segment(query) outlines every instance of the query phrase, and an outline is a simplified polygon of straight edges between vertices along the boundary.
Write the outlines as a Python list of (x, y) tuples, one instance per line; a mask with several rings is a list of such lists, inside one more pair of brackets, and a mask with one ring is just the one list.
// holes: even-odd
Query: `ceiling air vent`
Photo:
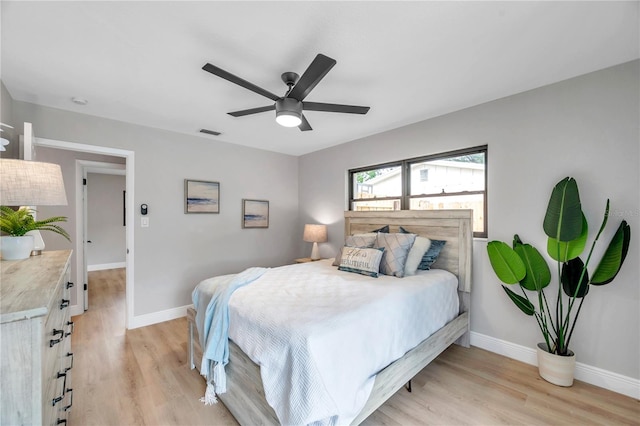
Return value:
[(216, 131), (205, 129), (201, 129), (200, 132), (206, 134), (212, 135), (214, 136), (218, 136), (222, 133)]

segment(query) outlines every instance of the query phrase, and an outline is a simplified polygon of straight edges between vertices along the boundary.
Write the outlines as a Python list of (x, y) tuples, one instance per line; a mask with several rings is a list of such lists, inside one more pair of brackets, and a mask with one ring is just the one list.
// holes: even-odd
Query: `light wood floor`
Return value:
[[(198, 401), (205, 389), (204, 380), (187, 366), (187, 321), (183, 318), (125, 332), (124, 269), (90, 272), (90, 310), (83, 315), (74, 317), (75, 327), (72, 344), (74, 354), (73, 385), (74, 392), (70, 423), (74, 425), (232, 425), (237, 424), (224, 405), (205, 406)], [(402, 389), (366, 420), (366, 425), (640, 425), (640, 401), (577, 381), (572, 388), (556, 387), (540, 379), (535, 367), (476, 348), (465, 349), (454, 345), (413, 379), (413, 393)]]

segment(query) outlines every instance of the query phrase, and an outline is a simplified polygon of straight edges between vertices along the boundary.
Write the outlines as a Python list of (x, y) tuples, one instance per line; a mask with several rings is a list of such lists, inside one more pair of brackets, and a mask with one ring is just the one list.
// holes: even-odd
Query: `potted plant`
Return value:
[(28, 258), (33, 248), (33, 236), (25, 234), (31, 231), (36, 230), (44, 230), (51, 231), (63, 236), (70, 241), (70, 236), (63, 228), (55, 224), (55, 222), (66, 222), (67, 218), (63, 216), (57, 216), (38, 221), (34, 219), (32, 214), (35, 210), (25, 207), (15, 210), (6, 206), (0, 206), (0, 231), (8, 235), (2, 237), (1, 251), (3, 260), (16, 260)]
[[(609, 216), (609, 200), (607, 200), (602, 222), (584, 262), (580, 257), (586, 247), (588, 235), (588, 224), (582, 209), (576, 180), (567, 176), (553, 188), (542, 226), (547, 237), (547, 254), (555, 261), (557, 268), (557, 285), (555, 304), (544, 291), (551, 284), (552, 274), (546, 260), (535, 247), (522, 241), (519, 236), (515, 234), (512, 246), (500, 241), (488, 242), (487, 250), (491, 265), (507, 295), (524, 314), (535, 317), (545, 342), (538, 344), (538, 359), (539, 373), (546, 381), (563, 386), (570, 386), (573, 382), (573, 373), (576, 357), (570, 349), (570, 343), (584, 300), (592, 285), (599, 286), (611, 283), (619, 271), (627, 255), (630, 239), (630, 226), (622, 220), (598, 264), (590, 275), (588, 269), (595, 246), (607, 223)], [(561, 365), (548, 367), (547, 362), (559, 362)], [(516, 291), (510, 289), (517, 284)], [(521, 294), (516, 293), (518, 286)], [(567, 371), (562, 372), (563, 365)]]

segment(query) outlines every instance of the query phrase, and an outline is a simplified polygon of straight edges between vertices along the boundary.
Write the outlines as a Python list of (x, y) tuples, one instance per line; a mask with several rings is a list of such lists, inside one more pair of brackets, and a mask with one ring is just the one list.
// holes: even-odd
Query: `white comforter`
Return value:
[(444, 270), (425, 271), (419, 275), (402, 278), (382, 276), (376, 279), (338, 270), (326, 260), (271, 269), (253, 283), (236, 291), (229, 300), (230, 320), (229, 337), (260, 367), (267, 401), (274, 409), (281, 423), (287, 425), (299, 425), (317, 422), (324, 424), (348, 424), (355, 418), (368, 398), (377, 373), (455, 317), (458, 313), (457, 278)]

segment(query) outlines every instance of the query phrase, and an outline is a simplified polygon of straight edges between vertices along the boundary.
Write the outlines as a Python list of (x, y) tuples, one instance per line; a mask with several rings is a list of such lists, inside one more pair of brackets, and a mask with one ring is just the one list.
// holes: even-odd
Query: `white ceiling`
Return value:
[[(639, 2), (377, 2), (355, 1), (327, 2), (220, 2), (216, 1), (68, 2), (1, 1), (1, 78), (13, 99), (144, 125), (216, 140), (295, 155), (307, 153), (639, 58)], [(226, 112), (267, 105), (273, 101), (201, 70), (207, 61), (274, 93), (284, 95), (286, 87), (279, 78), (285, 70), (302, 74), (318, 52), (334, 58), (338, 63), (305, 99), (309, 101), (371, 106), (367, 116), (310, 111), (305, 114), (314, 130), (305, 132), (276, 125), (274, 111), (238, 118), (230, 117)], [(221, 136), (199, 136), (201, 127), (222, 132)], [(72, 97), (86, 98), (90, 103), (82, 107), (71, 102)]]

